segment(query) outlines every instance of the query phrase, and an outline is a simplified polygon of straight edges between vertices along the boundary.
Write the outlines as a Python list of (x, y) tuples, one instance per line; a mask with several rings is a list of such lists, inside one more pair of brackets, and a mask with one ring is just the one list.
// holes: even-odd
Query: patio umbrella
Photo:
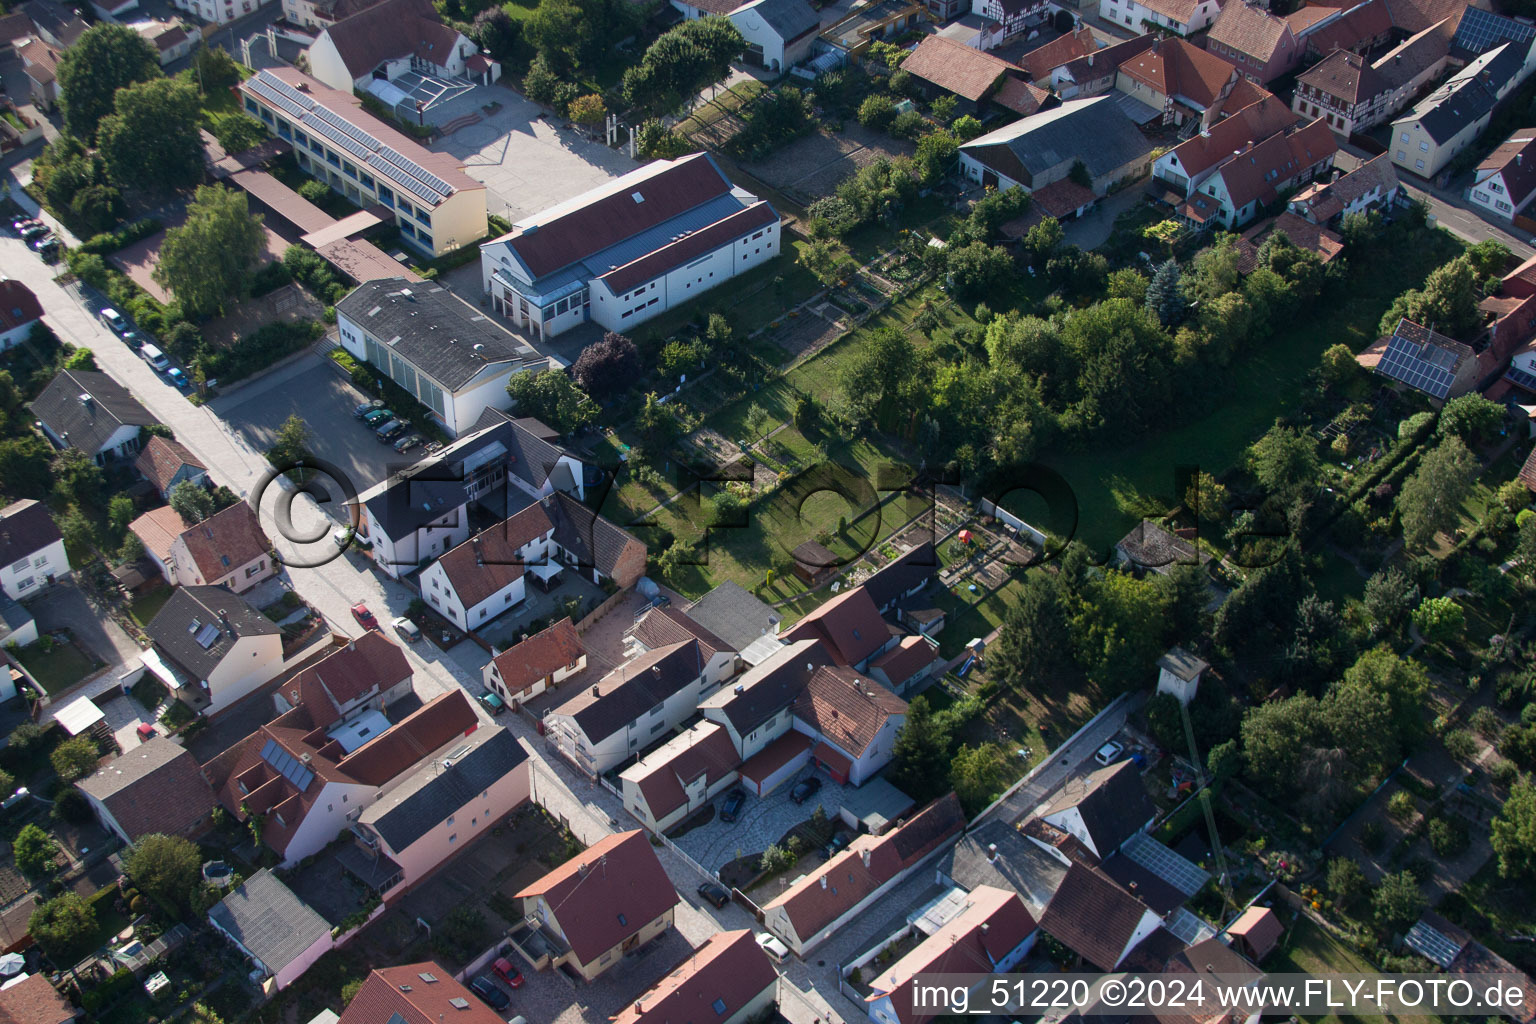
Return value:
[(23, 956), (14, 952), (0, 956), (0, 976), (10, 977), (20, 973), (25, 969), (25, 961)]

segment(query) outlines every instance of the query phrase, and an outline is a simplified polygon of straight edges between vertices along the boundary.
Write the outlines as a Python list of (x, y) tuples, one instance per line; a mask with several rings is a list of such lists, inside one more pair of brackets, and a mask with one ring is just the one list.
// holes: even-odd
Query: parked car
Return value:
[(1095, 754), (1095, 759), (1101, 766), (1108, 766), (1116, 762), (1125, 749), (1122, 743), (1115, 741), (1110, 741), (1101, 746)]
[(826, 846), (823, 851), (824, 860), (829, 860), (848, 845), (851, 841), (851, 834), (843, 831), (838, 831)]
[(510, 997), (496, 986), (487, 976), (479, 975), (472, 980), (469, 987), (474, 994), (493, 1009), (499, 1012), (507, 1008), (510, 1004)]
[(57, 240), (44, 230), (44, 232), (33, 236), (27, 240), (27, 244), (33, 251), (41, 253), (44, 248), (51, 244), (57, 244)]
[(144, 337), (133, 330), (128, 330), (122, 337), (123, 342), (134, 351), (140, 350), (145, 343)]
[(421, 639), (421, 630), (407, 618), (400, 617), (392, 620), (392, 627), (402, 640), (408, 643), (415, 643)]
[(50, 238), (45, 240), (37, 250), (40, 256), (45, 263), (50, 265), (58, 263), (62, 258), (63, 254), (63, 245), (55, 238)]
[(422, 443), (423, 439), (420, 434), (410, 434), (396, 440), (393, 445), (395, 452), (404, 453), (418, 446)]
[(354, 407), (354, 417), (361, 419), (374, 410), (383, 409), (385, 402), (381, 399), (376, 399), (360, 404)]
[(492, 969), (495, 974), (512, 989), (520, 988), (524, 983), (524, 977), (512, 962), (504, 957), (499, 957), (494, 961)]
[(108, 328), (121, 337), (126, 337), (130, 330), (127, 320), (121, 313), (110, 307), (105, 307), (98, 313), (101, 320)]
[(730, 901), (730, 894), (726, 887), (717, 882), (707, 881), (698, 886), (696, 891), (699, 896), (717, 908), (724, 908)]
[(146, 742), (157, 735), (155, 728), (150, 723), (140, 723), (135, 730), (141, 742)]
[(722, 804), (720, 814), (721, 820), (725, 822), (732, 822), (736, 821), (745, 802), (746, 796), (744, 790), (738, 787), (731, 790), (726, 796)]
[(22, 229), (20, 233), (21, 237), (30, 244), (37, 239), (50, 235), (51, 231), (46, 225), (39, 223), (35, 223)]
[(381, 443), (389, 443), (408, 429), (409, 425), (406, 420), (393, 420), (376, 429), (376, 436)]
[(756, 932), (755, 939), (758, 945), (773, 959), (777, 962), (782, 963), (787, 960), (790, 954), (786, 945), (779, 939), (765, 932)]
[(19, 236), (28, 229), (35, 227), (47, 227), (43, 222), (35, 218), (17, 218), (11, 222), (12, 230)]
[(172, 367), (167, 372), (167, 376), (170, 382), (182, 391), (190, 391), (192, 387), (192, 382), (180, 368)]
[(819, 777), (813, 776), (798, 783), (791, 792), (790, 797), (791, 801), (796, 804), (803, 804), (820, 790), (823, 784)]
[(372, 630), (378, 628), (377, 620), (373, 613), (367, 608), (366, 604), (360, 603), (351, 607), (351, 612), (356, 621), (366, 629)]
[(381, 405), (381, 406), (363, 414), (361, 418), (365, 424), (371, 427), (375, 427), (395, 418), (394, 413)]
[(156, 371), (165, 372), (171, 368), (171, 364), (168, 358), (157, 346), (150, 344), (144, 344), (139, 351), (140, 356), (148, 362)]

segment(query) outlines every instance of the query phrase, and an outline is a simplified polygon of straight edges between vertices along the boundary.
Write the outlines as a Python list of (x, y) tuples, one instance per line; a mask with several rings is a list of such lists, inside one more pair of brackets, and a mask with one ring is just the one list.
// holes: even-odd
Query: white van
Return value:
[(163, 372), (170, 368), (171, 364), (169, 360), (161, 350), (155, 345), (146, 343), (140, 350), (141, 356), (157, 371)]

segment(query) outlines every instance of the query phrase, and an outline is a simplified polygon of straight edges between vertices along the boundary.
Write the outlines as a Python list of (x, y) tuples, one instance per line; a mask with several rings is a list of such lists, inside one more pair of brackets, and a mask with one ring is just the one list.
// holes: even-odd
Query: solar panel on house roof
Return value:
[(1536, 392), (1536, 375), (1511, 365), (1504, 376), (1517, 386), (1529, 391)]
[(1200, 890), (1210, 878), (1209, 873), (1145, 833), (1137, 833), (1130, 838), (1121, 849), (1122, 853), (1134, 862), (1187, 896), (1192, 896)]
[(291, 755), (274, 740), (270, 738), (262, 749), (261, 757), (302, 792), (306, 790), (314, 776), (313, 772), (299, 760)]
[(1470, 5), (1463, 13), (1452, 41), (1452, 47), (1464, 49), (1479, 54), (1483, 53), (1505, 42), (1529, 42), (1536, 37), (1536, 27)]
[(1445, 399), (1454, 381), (1455, 354), (1433, 345), (1422, 345), (1394, 335), (1377, 368), (1379, 372), (1436, 398)]

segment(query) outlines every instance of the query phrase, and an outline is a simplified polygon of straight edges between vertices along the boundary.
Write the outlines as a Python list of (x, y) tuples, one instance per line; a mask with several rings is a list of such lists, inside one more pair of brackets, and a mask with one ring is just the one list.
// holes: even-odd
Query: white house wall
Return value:
[(263, 635), (242, 637), (237, 640), (207, 679), (210, 707), (206, 710), (210, 714), (216, 714), (225, 710), (276, 676), (284, 667), (280, 635)]
[(57, 579), (66, 575), (71, 571), (63, 542), (61, 538), (0, 569), (0, 590), (13, 599), (18, 600), (33, 596), (46, 587), (48, 575), (53, 575)]
[(443, 808), (446, 818), (403, 850), (395, 851), (380, 840), (391, 859), (402, 868), (403, 881), (389, 892), (392, 901), (429, 875), (450, 857), (464, 849), (489, 828), (502, 820), (514, 809), (530, 798), (530, 763), (525, 760), (511, 772), (503, 776), (479, 795), (457, 809)]
[(353, 815), (358, 814), (376, 799), (379, 791), (376, 787), (327, 781), (302, 821), (291, 837), (285, 851), (283, 866), (290, 867), (305, 858), (321, 851), (351, 825)]

